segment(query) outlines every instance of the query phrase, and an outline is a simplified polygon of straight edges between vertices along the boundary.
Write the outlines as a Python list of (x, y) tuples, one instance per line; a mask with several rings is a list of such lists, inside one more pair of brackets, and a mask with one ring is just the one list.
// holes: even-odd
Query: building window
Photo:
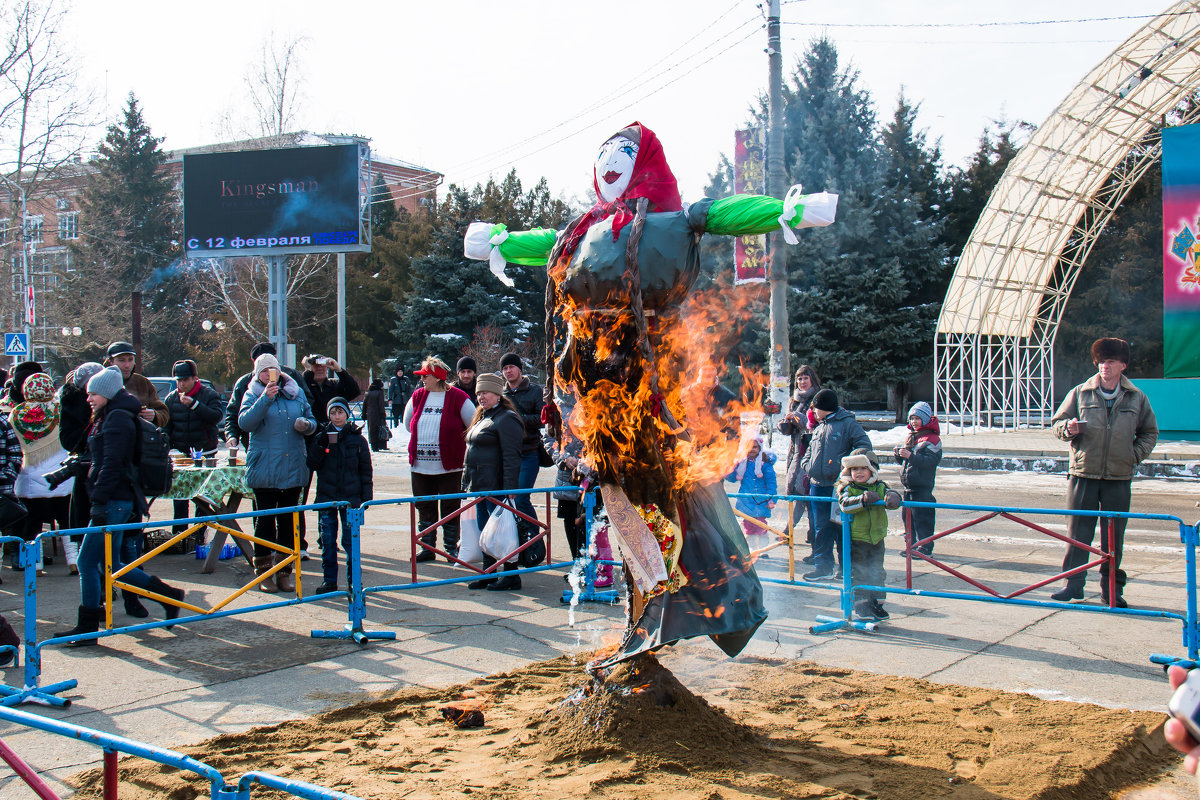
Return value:
[(10, 218), (4, 218), (0, 220), (0, 245), (6, 245), (15, 240), (15, 232), (13, 228), (13, 220)]
[(58, 198), (56, 201), (56, 209), (60, 211), (70, 210), (70, 203), (69, 199), (65, 198)]
[(42, 243), (42, 233), (43, 217), (40, 215), (26, 217), (26, 241), (33, 243)]
[(73, 212), (58, 215), (58, 240), (72, 240), (79, 238), (78, 229), (78, 212)]

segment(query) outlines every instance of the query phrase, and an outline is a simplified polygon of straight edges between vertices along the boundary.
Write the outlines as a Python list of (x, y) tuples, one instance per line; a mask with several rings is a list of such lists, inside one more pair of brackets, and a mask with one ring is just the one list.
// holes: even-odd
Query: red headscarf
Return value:
[(682, 202), (675, 177), (666, 161), (661, 144), (654, 132), (637, 121), (612, 136), (624, 135), (639, 142), (638, 152), (628, 187), (616, 201), (609, 203), (603, 200), (596, 176), (592, 178), (597, 201), (591, 209), (579, 218), (572, 228), (562, 252), (562, 256), (569, 256), (576, 248), (588, 229), (596, 222), (612, 216), (613, 241), (617, 240), (622, 228), (634, 219), (634, 200), (644, 197), (648, 199), (650, 212), (678, 211), (682, 209)]

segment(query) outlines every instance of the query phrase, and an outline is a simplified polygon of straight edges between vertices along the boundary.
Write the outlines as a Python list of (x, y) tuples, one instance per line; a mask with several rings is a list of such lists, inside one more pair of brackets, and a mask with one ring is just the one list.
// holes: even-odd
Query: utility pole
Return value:
[[(782, 233), (777, 231), (768, 234), (768, 278), (770, 289), (770, 382), (768, 397), (787, 409), (790, 370), (790, 348), (787, 304), (788, 284), (787, 251)], [(769, 94), (766, 178), (766, 195), (780, 199), (784, 197), (786, 180), (783, 148), (782, 65), (780, 26), (780, 0), (769, 0), (767, 32), (768, 38)]]

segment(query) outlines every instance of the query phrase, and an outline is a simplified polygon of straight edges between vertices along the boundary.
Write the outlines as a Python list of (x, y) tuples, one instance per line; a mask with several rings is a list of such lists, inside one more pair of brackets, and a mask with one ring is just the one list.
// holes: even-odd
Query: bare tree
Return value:
[[(268, 292), (265, 263), (260, 257), (234, 259), (203, 259), (194, 261), (193, 285), (214, 309), (218, 309), (251, 338), (257, 340), (266, 339)], [(337, 317), (329, 301), (333, 292), (329, 255), (290, 256), (287, 294), (292, 318), (302, 321), (292, 329), (299, 331), (309, 326), (326, 327)]]
[(281, 136), (289, 131), (295, 123), (296, 112), (303, 83), (300, 67), (300, 56), (307, 39), (301, 36), (278, 42), (273, 33), (263, 45), (259, 61), (252, 67), (246, 78), (250, 101), (255, 111), (259, 136)]

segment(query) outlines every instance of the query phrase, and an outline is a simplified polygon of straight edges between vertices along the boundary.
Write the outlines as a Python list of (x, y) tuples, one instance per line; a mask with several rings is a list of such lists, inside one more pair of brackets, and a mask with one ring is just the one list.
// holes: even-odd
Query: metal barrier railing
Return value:
[(104, 797), (116, 799), (117, 795), (117, 754), (124, 753), (196, 774), (210, 783), (212, 800), (249, 800), (251, 786), (256, 783), (309, 800), (363, 800), (355, 796), (313, 784), (255, 771), (243, 774), (235, 783), (228, 782), (216, 768), (204, 762), (169, 749), (22, 711), (0, 706), (0, 719), (43, 731), (72, 738), (104, 749), (103, 769)]

